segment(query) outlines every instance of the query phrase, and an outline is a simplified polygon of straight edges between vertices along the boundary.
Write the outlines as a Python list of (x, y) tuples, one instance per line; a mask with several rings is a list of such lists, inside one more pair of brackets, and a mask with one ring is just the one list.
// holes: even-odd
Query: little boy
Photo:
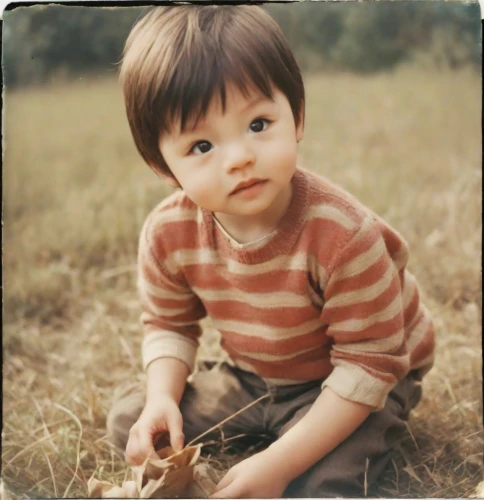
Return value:
[[(272, 445), (231, 468), (218, 485), (214, 497), (313, 497), (362, 496), (386, 465), (410, 411), (420, 398), (420, 379), (431, 368), (434, 352), (434, 332), (428, 313), (420, 302), (415, 279), (406, 269), (408, 249), (400, 235), (346, 192), (323, 178), (297, 167), (297, 146), (303, 135), (305, 96), (300, 70), (277, 24), (258, 6), (164, 6), (152, 10), (136, 24), (126, 43), (121, 73), (128, 119), (137, 148), (145, 161), (170, 185), (182, 188), (158, 204), (145, 221), (139, 244), (139, 288), (143, 310), (141, 320), (144, 330), (143, 361), (147, 374), (147, 388), (124, 397), (115, 404), (108, 417), (108, 434), (133, 465), (152, 455), (160, 437), (166, 435), (175, 450), (265, 394), (269, 396), (231, 420), (223, 428), (224, 439), (242, 434), (271, 436)], [(214, 369), (196, 372), (188, 384), (187, 378), (193, 370), (201, 329), (198, 322), (208, 315), (230, 360)]]

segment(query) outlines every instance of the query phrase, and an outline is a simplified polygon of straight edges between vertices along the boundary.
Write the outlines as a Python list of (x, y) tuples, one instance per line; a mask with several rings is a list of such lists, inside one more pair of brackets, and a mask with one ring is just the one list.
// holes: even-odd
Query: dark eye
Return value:
[(194, 145), (190, 151), (191, 153), (198, 154), (204, 154), (208, 152), (212, 149), (212, 146), (210, 142), (206, 141), (199, 141)]
[(260, 118), (255, 120), (250, 124), (250, 130), (253, 132), (257, 133), (263, 131), (266, 127), (268, 123), (268, 121), (264, 119)]

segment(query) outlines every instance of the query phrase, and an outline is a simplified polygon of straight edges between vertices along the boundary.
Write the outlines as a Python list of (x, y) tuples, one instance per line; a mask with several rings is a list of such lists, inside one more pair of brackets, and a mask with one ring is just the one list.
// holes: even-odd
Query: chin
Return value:
[(241, 210), (239, 210), (237, 215), (250, 216), (257, 216), (264, 213), (265, 212), (272, 206), (272, 203), (266, 203), (268, 202), (264, 203), (261, 203), (255, 204), (252, 206), (243, 207)]

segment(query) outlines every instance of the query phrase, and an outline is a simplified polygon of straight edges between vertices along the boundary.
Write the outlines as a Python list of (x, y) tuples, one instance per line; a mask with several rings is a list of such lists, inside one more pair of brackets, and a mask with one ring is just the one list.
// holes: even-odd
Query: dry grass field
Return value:
[[(87, 497), (87, 482), (90, 477), (121, 483), (128, 471), (126, 464), (114, 453), (105, 437), (105, 418), (118, 386), (141, 379), (139, 309), (135, 286), (135, 263), (138, 232), (146, 214), (169, 191), (137, 157), (127, 126), (117, 81), (98, 78), (21, 91), (6, 91), (4, 103), (4, 259), (3, 394), (2, 469), (3, 493), (6, 498)], [(449, 72), (423, 71), (408, 67), (393, 73), (362, 77), (346, 74), (323, 75), (307, 77), (306, 137), (301, 144), (301, 165), (326, 175), (347, 188), (404, 234), (412, 250), (409, 268), (418, 276), (423, 296), (434, 317), (438, 332), (436, 365), (424, 381), (424, 397), (408, 424), (408, 435), (379, 484), (367, 493), (374, 497), (471, 497), (483, 476), (481, 321), (481, 102), (480, 75), (470, 71)], [(217, 338), (207, 333), (200, 356), (218, 356)], [(215, 458), (220, 470), (238, 458), (222, 453)]]

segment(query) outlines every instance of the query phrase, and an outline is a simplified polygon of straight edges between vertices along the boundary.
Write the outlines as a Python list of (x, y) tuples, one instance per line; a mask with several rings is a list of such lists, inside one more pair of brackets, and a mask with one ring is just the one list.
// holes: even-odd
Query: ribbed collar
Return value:
[(219, 253), (221, 257), (229, 258), (244, 263), (253, 264), (265, 262), (277, 256), (289, 253), (293, 247), (300, 234), (305, 222), (310, 202), (309, 189), (309, 182), (307, 176), (303, 170), (297, 169), (292, 179), (292, 197), (288, 209), (279, 222), (272, 236), (261, 246), (254, 248), (234, 248), (230, 241), (217, 227), (214, 221), (212, 212), (202, 208), (204, 231), (210, 246)]

